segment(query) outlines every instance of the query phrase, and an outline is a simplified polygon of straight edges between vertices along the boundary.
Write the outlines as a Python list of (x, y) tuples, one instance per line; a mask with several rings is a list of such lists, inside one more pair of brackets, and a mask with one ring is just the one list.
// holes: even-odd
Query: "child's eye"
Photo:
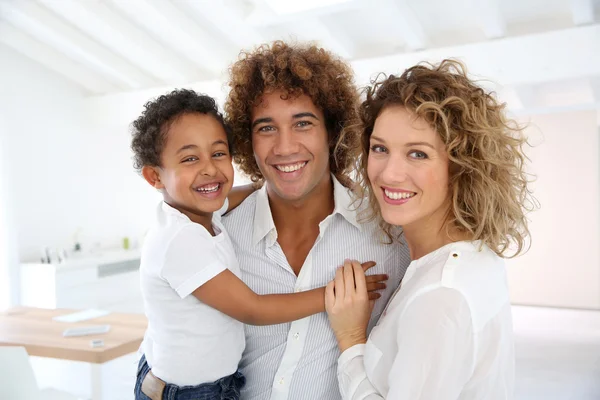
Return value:
[(374, 153), (387, 153), (387, 149), (383, 145), (375, 144), (370, 147), (370, 151)]
[(424, 152), (414, 150), (416, 151), (411, 151), (409, 154), (410, 157), (414, 159), (426, 159), (429, 157)]
[(220, 152), (215, 152), (213, 155), (213, 157), (222, 157), (227, 155), (227, 153), (222, 151), (218, 151)]
[(191, 157), (188, 157), (182, 160), (182, 162), (190, 162), (197, 161), (198, 159), (198, 158), (194, 156), (189, 156)]

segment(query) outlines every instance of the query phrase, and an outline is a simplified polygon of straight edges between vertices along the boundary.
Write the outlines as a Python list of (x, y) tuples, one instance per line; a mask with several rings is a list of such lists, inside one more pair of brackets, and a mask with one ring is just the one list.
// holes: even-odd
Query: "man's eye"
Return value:
[(313, 122), (307, 121), (300, 121), (295, 125), (302, 128), (305, 127), (307, 127), (314, 124), (311, 123)]
[(274, 130), (275, 128), (271, 126), (263, 126), (258, 129), (259, 132), (269, 132)]

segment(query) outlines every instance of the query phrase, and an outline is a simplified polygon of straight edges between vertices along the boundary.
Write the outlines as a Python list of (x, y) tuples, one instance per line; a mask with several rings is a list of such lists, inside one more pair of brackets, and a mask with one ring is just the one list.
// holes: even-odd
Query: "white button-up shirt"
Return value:
[(480, 249), (481, 242), (457, 242), (443, 247), (411, 263), (398, 293), (393, 297), (365, 345), (356, 345), (346, 350), (339, 358), (338, 375), (343, 400), (379, 399), (398, 400), (505, 400), (514, 398), (514, 349), (511, 313), (504, 262), (485, 245)]
[[(319, 224), (320, 232), (301, 269), (297, 278), (277, 241), (277, 233), (270, 210), (266, 188), (259, 190), (222, 220), (235, 247), (244, 282), (258, 294), (291, 293), (325, 286), (334, 277), (336, 269), (347, 259), (377, 262), (377, 266), (370, 269), (368, 274), (388, 273), (389, 279), (380, 299), (376, 303), (370, 326), (374, 326), (392, 293), (398, 285), (410, 261), (408, 249), (404, 244), (385, 245), (382, 241), (382, 236), (376, 223), (361, 224), (357, 220), (357, 212), (352, 209), (349, 192), (333, 177), (335, 210)], [(245, 326), (246, 346), (240, 366), (247, 379), (247, 383), (242, 393), (242, 399), (336, 400), (341, 398), (336, 377), (336, 369), (339, 352), (336, 340), (329, 326), (327, 316), (324, 312), (294, 322), (268, 326)]]

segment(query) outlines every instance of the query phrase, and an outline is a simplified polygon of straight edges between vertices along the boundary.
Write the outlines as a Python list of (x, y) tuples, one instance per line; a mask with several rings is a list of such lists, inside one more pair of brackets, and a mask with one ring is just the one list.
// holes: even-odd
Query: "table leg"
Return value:
[(91, 378), (92, 400), (102, 400), (102, 364), (91, 363)]

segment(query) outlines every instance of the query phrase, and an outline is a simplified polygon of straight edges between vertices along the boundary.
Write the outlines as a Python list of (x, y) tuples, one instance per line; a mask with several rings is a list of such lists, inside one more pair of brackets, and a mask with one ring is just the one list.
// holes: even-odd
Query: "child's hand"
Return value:
[(331, 326), (338, 342), (339, 347), (342, 352), (356, 344), (366, 343), (366, 330), (371, 314), (374, 301), (369, 299), (364, 268), (356, 261), (346, 261), (343, 267), (337, 269), (335, 279), (326, 286), (325, 305)]
[[(377, 275), (372, 275), (366, 276), (366, 284), (368, 295), (370, 300), (375, 300), (381, 297), (381, 294), (376, 291), (386, 289), (385, 281), (387, 281), (389, 277), (385, 274), (379, 274)], [(362, 268), (365, 273), (371, 268), (377, 264), (373, 261), (369, 261), (361, 264)]]

